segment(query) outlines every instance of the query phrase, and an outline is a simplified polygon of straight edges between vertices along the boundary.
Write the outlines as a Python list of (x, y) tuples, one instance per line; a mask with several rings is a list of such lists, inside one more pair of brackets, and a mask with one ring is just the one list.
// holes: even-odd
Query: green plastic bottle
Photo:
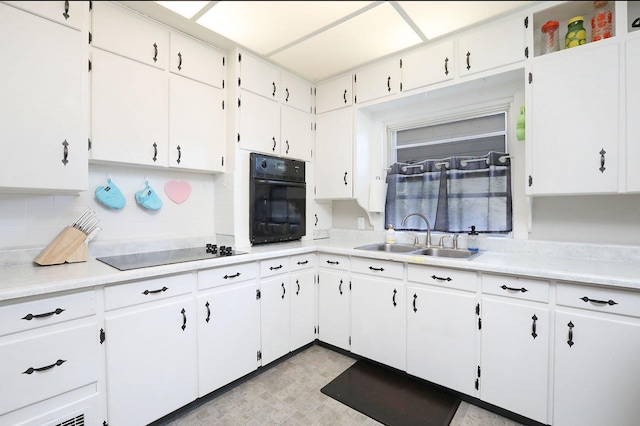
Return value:
[(567, 33), (565, 37), (565, 48), (570, 48), (575, 47), (586, 44), (586, 31), (583, 26), (584, 20), (584, 16), (576, 16), (568, 21), (568, 29)]

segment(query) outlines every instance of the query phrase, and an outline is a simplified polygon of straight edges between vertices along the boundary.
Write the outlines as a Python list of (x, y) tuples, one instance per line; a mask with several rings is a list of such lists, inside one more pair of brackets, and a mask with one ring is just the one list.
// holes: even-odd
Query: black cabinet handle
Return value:
[(453, 280), (449, 277), (439, 277), (435, 275), (432, 275), (431, 278), (435, 280), (446, 281), (450, 281)]
[(285, 102), (288, 102), (289, 96), (289, 91), (287, 87), (285, 90), (286, 91), (286, 95)]
[(391, 77), (389, 75), (387, 79), (387, 84), (388, 92), (392, 91), (391, 90), (390, 81), (391, 81)]
[(153, 46), (154, 48), (154, 54), (153, 58), (152, 58), (154, 62), (157, 62), (158, 51), (158, 47), (157, 43), (154, 42)]
[(397, 306), (396, 299), (397, 290), (395, 289), (393, 290), (392, 303), (395, 308)]
[(296, 294), (297, 295), (299, 295), (300, 287), (299, 280), (296, 280), (297, 289)]
[(276, 147), (276, 142), (275, 137), (272, 137), (273, 144), (272, 151), (275, 151)]
[(58, 315), (65, 311), (65, 309), (59, 308), (58, 308), (53, 311), (41, 314), (33, 314), (29, 313), (25, 317), (21, 318), (29, 321), (35, 318), (43, 318), (48, 317), (54, 315)]
[(600, 153), (599, 151), (600, 157), (600, 166), (599, 170), (602, 174), (606, 170), (605, 165), (605, 157), (606, 151), (603, 149), (601, 149)]
[(279, 265), (275, 267), (271, 267), (268, 269), (273, 270), (278, 270), (282, 268), (283, 266), (281, 265)]
[(345, 172), (344, 174), (343, 181), (344, 179), (344, 183), (345, 187), (347, 184), (348, 186), (347, 179), (348, 172)]
[(70, 16), (68, 12), (69, 12), (69, 1), (67, 0), (65, 0), (65, 4), (64, 6), (65, 10), (63, 14), (62, 14), (66, 21), (67, 20)]
[(146, 290), (141, 293), (145, 295), (146, 295), (159, 293), (164, 292), (169, 289), (167, 287), (163, 287), (163, 288), (155, 290)]
[(183, 318), (183, 323), (181, 327), (183, 331), (186, 329), (186, 325), (187, 321), (186, 312), (184, 308), (183, 308), (180, 313), (182, 314)]
[(178, 144), (177, 148), (178, 154), (177, 163), (180, 164), (181, 160), (181, 148)]
[(205, 306), (207, 310), (207, 316), (205, 320), (207, 323), (211, 320), (210, 319), (211, 314), (210, 305), (208, 301), (205, 304)]
[(617, 302), (610, 300), (607, 301), (603, 300), (591, 299), (585, 296), (579, 299), (582, 300), (586, 303), (591, 302), (597, 304), (603, 305), (607, 305), (612, 306), (617, 304)]
[(317, 226), (318, 224), (318, 215), (316, 214), (314, 214), (315, 218), (315, 222), (314, 226)]
[(414, 313), (417, 312), (416, 302), (417, 300), (417, 294), (414, 293), (413, 300), (413, 309)]
[(290, 146), (288, 140), (286, 140), (286, 152), (284, 153), (288, 154), (289, 152)]
[(466, 55), (467, 70), (470, 70), (470, 54), (471, 56), (470, 52), (467, 52)]
[(281, 298), (284, 299), (285, 297), (286, 291), (284, 283), (281, 283), (282, 288), (283, 292)]
[(347, 96), (347, 91), (346, 88), (343, 95), (345, 105), (347, 103), (347, 99), (346, 94)]
[(306, 261), (298, 261), (297, 264), (300, 265), (304, 265), (308, 264), (308, 260), (304, 260)]
[(153, 146), (154, 150), (154, 154), (152, 159), (155, 163), (157, 160), (157, 156), (158, 152), (157, 147), (157, 145), (154, 141)]
[(519, 288), (515, 288), (509, 287), (505, 285), (502, 285), (500, 288), (506, 291), (512, 291), (521, 292), (523, 293), (528, 291), (527, 289), (523, 287)]
[(343, 294), (342, 290), (342, 286), (343, 282), (344, 281), (340, 280), (339, 285), (339, 292), (341, 296)]
[(56, 362), (50, 365), (42, 367), (37, 368), (31, 367), (24, 371), (22, 374), (29, 374), (29, 375), (35, 372), (39, 372), (43, 371), (48, 370), (54, 367), (59, 366), (60, 366), (67, 361), (66, 360), (58, 359)]
[(448, 63), (449, 59), (446, 57), (445, 56), (444, 65), (445, 75), (448, 75), (449, 71), (448, 70)]
[(572, 347), (574, 343), (573, 340), (573, 332), (574, 324), (570, 321), (568, 324), (569, 329), (568, 332), (568, 339), (567, 344), (570, 346), (568, 347)]
[(536, 323), (538, 319), (536, 315), (534, 314), (532, 317), (533, 322), (532, 323), (532, 332), (531, 334), (534, 339), (537, 337), (536, 328)]
[(238, 272), (235, 274), (231, 275), (227, 275), (223, 276), (224, 279), (235, 278), (239, 277), (241, 274), (242, 273)]
[(69, 144), (66, 140), (66, 139), (62, 142), (63, 148), (63, 156), (62, 163), (66, 166), (68, 163), (68, 148)]
[(384, 268), (375, 268), (371, 266), (368, 268), (373, 271), (380, 271), (380, 272), (384, 271)]
[(340, 263), (337, 261), (333, 261), (327, 260), (326, 263), (334, 265), (338, 265)]
[(273, 89), (272, 96), (275, 97), (276, 93), (276, 86), (275, 82), (272, 82)]
[(182, 56), (180, 52), (178, 52), (179, 63), (177, 67), (179, 69), (177, 70), (181, 70), (182, 66)]

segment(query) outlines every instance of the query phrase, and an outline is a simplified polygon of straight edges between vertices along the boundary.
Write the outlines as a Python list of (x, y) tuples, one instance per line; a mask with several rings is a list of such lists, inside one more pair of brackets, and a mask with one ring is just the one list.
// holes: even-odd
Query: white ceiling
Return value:
[(229, 49), (237, 45), (259, 55), (312, 82), (318, 82), (374, 61), (429, 42), (451, 33), (529, 7), (534, 1), (159, 1), (155, 2), (137, 1), (120, 1), (126, 6), (219, 47)]

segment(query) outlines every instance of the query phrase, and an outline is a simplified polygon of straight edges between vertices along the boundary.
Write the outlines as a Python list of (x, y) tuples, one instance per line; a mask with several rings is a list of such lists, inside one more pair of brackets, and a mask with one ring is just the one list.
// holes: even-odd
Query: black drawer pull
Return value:
[(451, 281), (453, 280), (449, 277), (443, 278), (445, 277), (439, 277), (435, 275), (432, 275), (431, 278), (435, 280), (446, 281)]
[(343, 282), (344, 281), (340, 280), (339, 285), (339, 292), (341, 296), (343, 294), (342, 290), (342, 286)]
[(208, 301), (205, 304), (205, 306), (207, 310), (207, 316), (205, 320), (207, 323), (211, 320), (210, 319), (211, 314), (210, 305)]
[(141, 293), (145, 295), (146, 295), (159, 293), (164, 292), (169, 289), (167, 287), (163, 287), (163, 288), (155, 290), (146, 290)]
[(275, 267), (271, 267), (268, 269), (273, 270), (278, 270), (282, 268), (283, 266), (281, 265), (279, 265)]
[(417, 312), (416, 301), (418, 296), (416, 295), (418, 294), (414, 294), (413, 299), (413, 309), (414, 313)]
[(586, 303), (591, 302), (597, 304), (603, 305), (607, 305), (612, 306), (617, 304), (618, 303), (612, 300), (605, 301), (603, 300), (591, 299), (585, 296), (579, 299), (582, 300)]
[(393, 290), (392, 303), (395, 308), (397, 306), (396, 299), (397, 290), (395, 289)]
[(223, 277), (224, 279), (235, 278), (239, 277), (242, 274), (239, 272), (235, 273), (237, 274), (230, 275), (226, 275)]
[(304, 260), (306, 261), (300, 261), (296, 263), (299, 265), (304, 265), (308, 264), (308, 260)]
[(340, 263), (337, 261), (332, 261), (328, 260), (326, 261), (328, 264), (337, 265)]
[(534, 314), (532, 317), (533, 322), (532, 323), (532, 332), (531, 334), (534, 339), (538, 336), (537, 331), (536, 333), (537, 323), (538, 317)]
[(29, 375), (35, 372), (39, 372), (43, 371), (48, 370), (54, 367), (59, 366), (60, 366), (67, 361), (66, 360), (58, 359), (56, 362), (50, 365), (43, 367), (36, 368), (32, 367), (29, 368), (22, 373), (23, 374), (29, 374)]
[(568, 329), (569, 327), (568, 334), (568, 339), (567, 344), (570, 346), (568, 347), (572, 347), (574, 343), (573, 340), (573, 332), (574, 324), (570, 321), (568, 324)]
[(299, 295), (300, 287), (299, 280), (296, 280), (297, 289), (296, 294), (297, 295)]
[(181, 327), (183, 331), (186, 329), (186, 325), (187, 321), (186, 312), (184, 308), (183, 308), (180, 313), (182, 314), (183, 318), (183, 323)]
[(31, 320), (35, 318), (43, 318), (48, 317), (54, 315), (58, 315), (65, 311), (64, 309), (58, 308), (53, 311), (41, 314), (28, 314), (24, 317), (22, 319), (30, 321)]
[(528, 291), (527, 289), (523, 287), (519, 288), (515, 288), (509, 287), (505, 285), (502, 285), (500, 288), (504, 290), (512, 291), (521, 292), (523, 293)]
[(282, 288), (283, 292), (281, 298), (284, 299), (285, 297), (286, 291), (284, 283), (281, 283)]
[(384, 271), (384, 268), (375, 268), (371, 266), (368, 268), (373, 271), (380, 271), (380, 272)]

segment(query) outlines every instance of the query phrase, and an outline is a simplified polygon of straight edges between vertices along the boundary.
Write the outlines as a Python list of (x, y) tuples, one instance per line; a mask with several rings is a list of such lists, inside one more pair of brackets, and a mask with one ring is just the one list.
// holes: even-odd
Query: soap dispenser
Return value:
[(471, 228), (471, 232), (468, 233), (468, 237), (467, 244), (468, 250), (472, 252), (477, 252), (478, 250), (478, 231), (477, 233), (476, 228), (473, 224), (470, 228)]
[(388, 229), (386, 233), (386, 243), (389, 244), (393, 244), (396, 242), (396, 238), (395, 231), (392, 225), (393, 224), (389, 224)]

